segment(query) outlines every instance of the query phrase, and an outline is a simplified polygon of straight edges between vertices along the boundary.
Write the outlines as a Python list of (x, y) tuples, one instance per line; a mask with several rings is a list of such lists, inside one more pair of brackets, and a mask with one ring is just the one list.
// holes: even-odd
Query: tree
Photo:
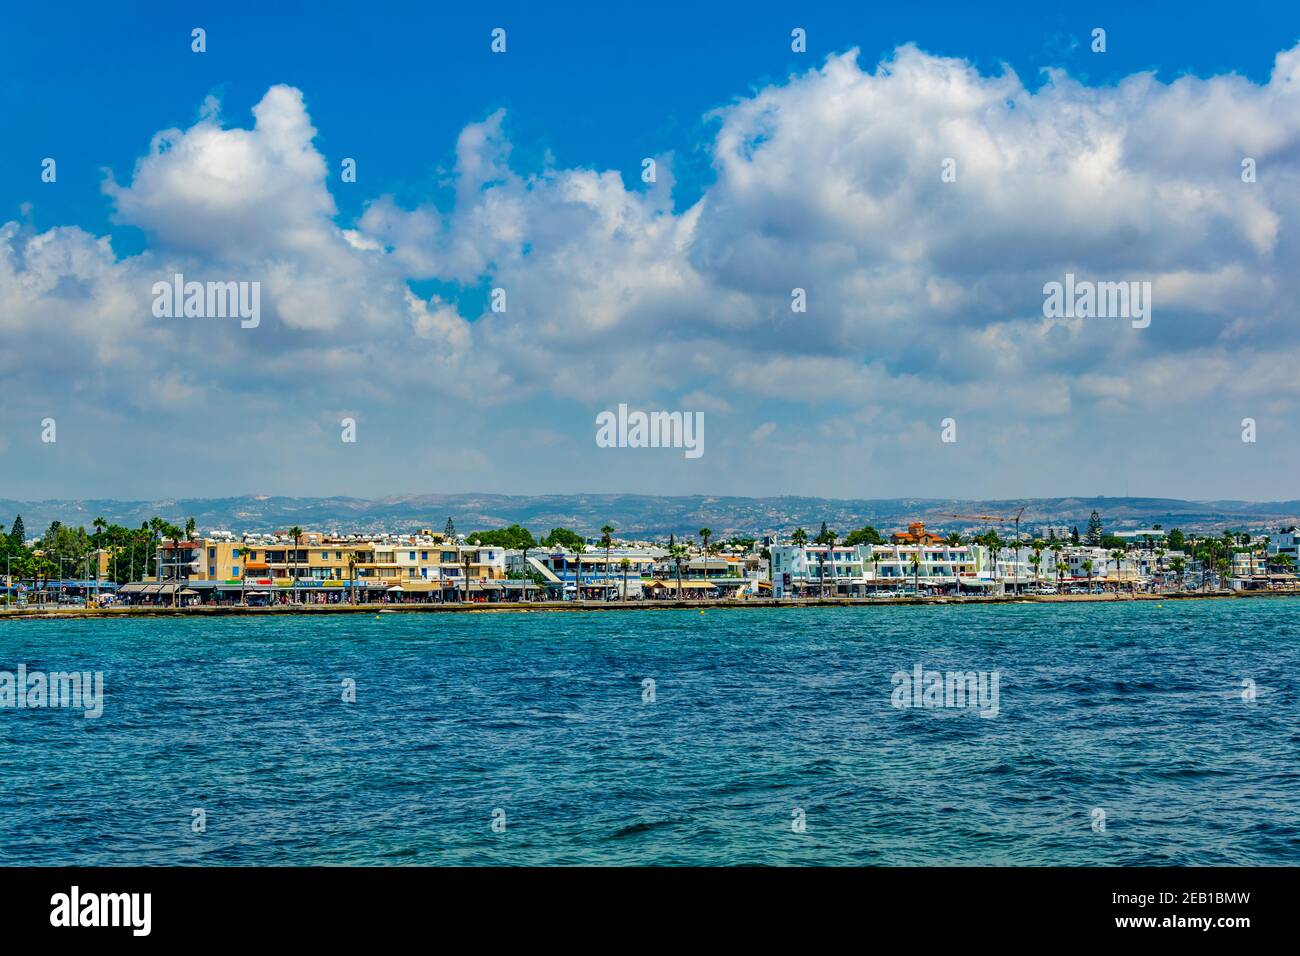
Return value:
[(452, 543), (455, 543), (456, 537), (456, 531), (452, 517), (449, 516), (445, 525), (444, 531), (443, 533), (444, 539)]
[(527, 529), (517, 524), (513, 524), (505, 528), (472, 532), (467, 538), (468, 541), (515, 550), (526, 551), (537, 547), (537, 542)]
[(1071, 532), (1071, 544), (1076, 546), (1081, 543), (1080, 534), (1077, 526), (1073, 526)]
[(1214, 568), (1217, 543), (1214, 538), (1206, 538), (1201, 544), (1199, 555), (1202, 565), (1202, 592), (1207, 591), (1210, 573)]
[(1091, 583), (1092, 581), (1092, 573), (1094, 566), (1094, 562), (1090, 559), (1083, 561), (1082, 566), (1087, 576), (1087, 586), (1090, 594), (1092, 589)]
[(801, 548), (805, 546), (808, 540), (807, 533), (803, 528), (798, 528), (791, 534), (791, 540), (794, 545)]
[(1125, 550), (1118, 548), (1111, 551), (1110, 556), (1114, 560), (1116, 569), (1116, 590), (1119, 590), (1119, 585), (1122, 574), (1121, 564), (1125, 556)]
[(290, 599), (295, 602), (299, 595), (296, 590), (298, 575), (297, 573), (298, 553), (297, 549), (303, 535), (303, 531), (300, 526), (294, 525), (288, 531), (288, 535), (292, 539), (294, 544), (293, 565), (293, 573), (291, 576), (291, 586), (294, 590), (291, 591)]
[(709, 541), (713, 533), (709, 527), (704, 527), (699, 529), (698, 534), (702, 541), (702, 550), (706, 562), (709, 555)]
[(1167, 537), (1167, 543), (1170, 550), (1175, 551), (1182, 551), (1186, 546), (1186, 539), (1184, 533), (1180, 530), (1176, 528), (1170, 530)]
[(867, 525), (859, 529), (852, 530), (844, 537), (843, 545), (850, 547), (855, 547), (861, 545), (879, 545), (884, 544), (884, 539), (873, 526)]
[(919, 587), (919, 573), (922, 564), (920, 544), (917, 544), (916, 548), (910, 556), (910, 560), (914, 576), (914, 589), (918, 597), (920, 596)]
[[(358, 595), (356, 571), (357, 565), (357, 552), (355, 548), (350, 548), (347, 553), (348, 580), (349, 588), (351, 594), (350, 603), (354, 605), (358, 603)], [(439, 600), (442, 601), (442, 584), (440, 579), (439, 586)], [(441, 571), (439, 571), (439, 577), (441, 580)]]
[(15, 518), (11, 526), (9, 537), (11, 544), (11, 548), (16, 551), (23, 549), (25, 546), (25, 527), (21, 514), (15, 516)]
[(197, 529), (196, 521), (192, 516), (186, 519), (184, 527), (184, 532), (186, 540), (193, 540)]
[(581, 578), (582, 556), (585, 552), (586, 548), (585, 543), (580, 541), (572, 548), (577, 559), (577, 572), (575, 580), (576, 588), (576, 596), (579, 601), (583, 600), (581, 584)]
[[(249, 576), (249, 554), (251, 549), (249, 549), (246, 542), (241, 542), (241, 546), (238, 557), (241, 559), (241, 585), (240, 600), (241, 606), (247, 606), (246, 595), (247, 580)], [(350, 552), (350, 563), (354, 560)]]
[(1184, 573), (1186, 565), (1186, 560), (1181, 556), (1177, 556), (1171, 559), (1170, 564), (1171, 569), (1178, 577), (1180, 587), (1182, 586), (1184, 578)]
[[(613, 540), (612, 536), (615, 531), (614, 525), (606, 524), (601, 529), (602, 536), (601, 542), (605, 549), (606, 562), (605, 567), (605, 579), (608, 584), (610, 569), (610, 556)], [(608, 589), (606, 589), (606, 600), (609, 601), (609, 596)]]
[(631, 560), (626, 556), (620, 559), (620, 567), (622, 571), (623, 586), (622, 591), (622, 598), (625, 603), (627, 600), (627, 583), (628, 573), (631, 566)]
[(687, 559), (690, 551), (686, 545), (675, 544), (671, 547), (669, 556), (674, 562), (676, 566), (677, 587), (677, 597), (679, 601), (683, 598), (682, 583), (682, 565)]
[(1097, 547), (1102, 546), (1103, 528), (1101, 520), (1097, 511), (1093, 510), (1089, 518), (1088, 527), (1086, 538), (1088, 544)]
[(1289, 554), (1280, 552), (1272, 556), (1271, 561), (1272, 566), (1276, 567), (1284, 574), (1290, 573), (1295, 563), (1294, 558)]
[[(838, 576), (834, 561), (834, 547), (838, 536), (836, 532), (832, 530), (828, 530), (825, 534), (825, 545), (830, 558), (832, 569), (832, 576), (837, 579)], [(837, 591), (837, 580), (835, 586)], [(824, 561), (823, 563), (823, 572), (824, 570)]]
[(575, 551), (585, 545), (584, 539), (577, 533), (567, 528), (557, 527), (552, 529), (548, 535), (542, 539), (541, 544), (550, 547), (562, 547)]

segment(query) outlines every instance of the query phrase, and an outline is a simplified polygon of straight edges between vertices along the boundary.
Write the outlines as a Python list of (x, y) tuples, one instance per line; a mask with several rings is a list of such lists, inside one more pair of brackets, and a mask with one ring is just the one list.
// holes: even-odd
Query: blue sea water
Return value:
[[(1300, 863), (1300, 602), (1283, 599), (1112, 604), (961, 606), (265, 617), (0, 623), (0, 670), (104, 671), (105, 711), (97, 720), (68, 709), (0, 709), (0, 864), (584, 864), (1167, 865)], [(989, 720), (968, 709), (900, 709), (891, 704), (892, 674), (925, 669), (999, 672), (999, 713)], [(204, 810), (205, 831), (193, 832), (194, 809)], [(356, 702), (342, 700), (348, 678), (356, 682)], [(644, 700), (644, 679), (654, 679), (654, 702)], [(1254, 681), (1255, 700), (1243, 700), (1244, 679)], [(795, 833), (795, 810), (803, 810), (807, 828)], [(497, 810), (504, 812), (504, 833), (491, 827)]]

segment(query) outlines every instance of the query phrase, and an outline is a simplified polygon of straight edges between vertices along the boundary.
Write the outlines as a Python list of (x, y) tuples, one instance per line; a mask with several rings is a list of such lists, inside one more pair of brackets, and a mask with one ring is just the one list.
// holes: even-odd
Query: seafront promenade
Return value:
[(1300, 597), (1300, 589), (1275, 591), (1225, 591), (1150, 593), (1126, 593), (980, 596), (828, 597), (773, 600), (769, 598), (626, 601), (573, 601), (401, 603), (247, 606), (198, 605), (187, 607), (137, 606), (89, 608), (78, 605), (27, 607), (0, 610), (0, 620), (62, 620), (86, 618), (203, 617), (423, 613), (575, 612), (693, 609), (797, 609), (822, 607), (1011, 604), (1115, 603), (1208, 600), (1282, 599)]

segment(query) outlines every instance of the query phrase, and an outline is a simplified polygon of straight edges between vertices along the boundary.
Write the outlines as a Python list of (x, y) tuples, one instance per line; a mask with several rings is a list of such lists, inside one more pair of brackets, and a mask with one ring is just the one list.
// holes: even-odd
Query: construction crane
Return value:
[(1025, 508), (1023, 505), (1013, 516), (1007, 516), (980, 514), (966, 514), (946, 513), (940, 516), (945, 517), (985, 521), (994, 521), (1003, 523), (1014, 522), (1015, 530), (1015, 539), (1018, 544), (1020, 540), (1019, 524)]

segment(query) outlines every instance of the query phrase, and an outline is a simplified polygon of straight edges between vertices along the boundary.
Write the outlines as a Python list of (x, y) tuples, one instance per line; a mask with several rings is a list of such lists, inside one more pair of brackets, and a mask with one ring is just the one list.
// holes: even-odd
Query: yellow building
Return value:
[(250, 582), (288, 586), (298, 583), (340, 586), (352, 581), (371, 587), (426, 583), (435, 587), (450, 586), (467, 577), (471, 581), (494, 581), (507, 577), (504, 548), (443, 542), (428, 536), (379, 536), (368, 539), (333, 537), (318, 533), (304, 533), (296, 543), (284, 536), (251, 536), (246, 540), (203, 538), (179, 541), (165, 539), (158, 548), (160, 576), (165, 580), (207, 581), (234, 584)]

